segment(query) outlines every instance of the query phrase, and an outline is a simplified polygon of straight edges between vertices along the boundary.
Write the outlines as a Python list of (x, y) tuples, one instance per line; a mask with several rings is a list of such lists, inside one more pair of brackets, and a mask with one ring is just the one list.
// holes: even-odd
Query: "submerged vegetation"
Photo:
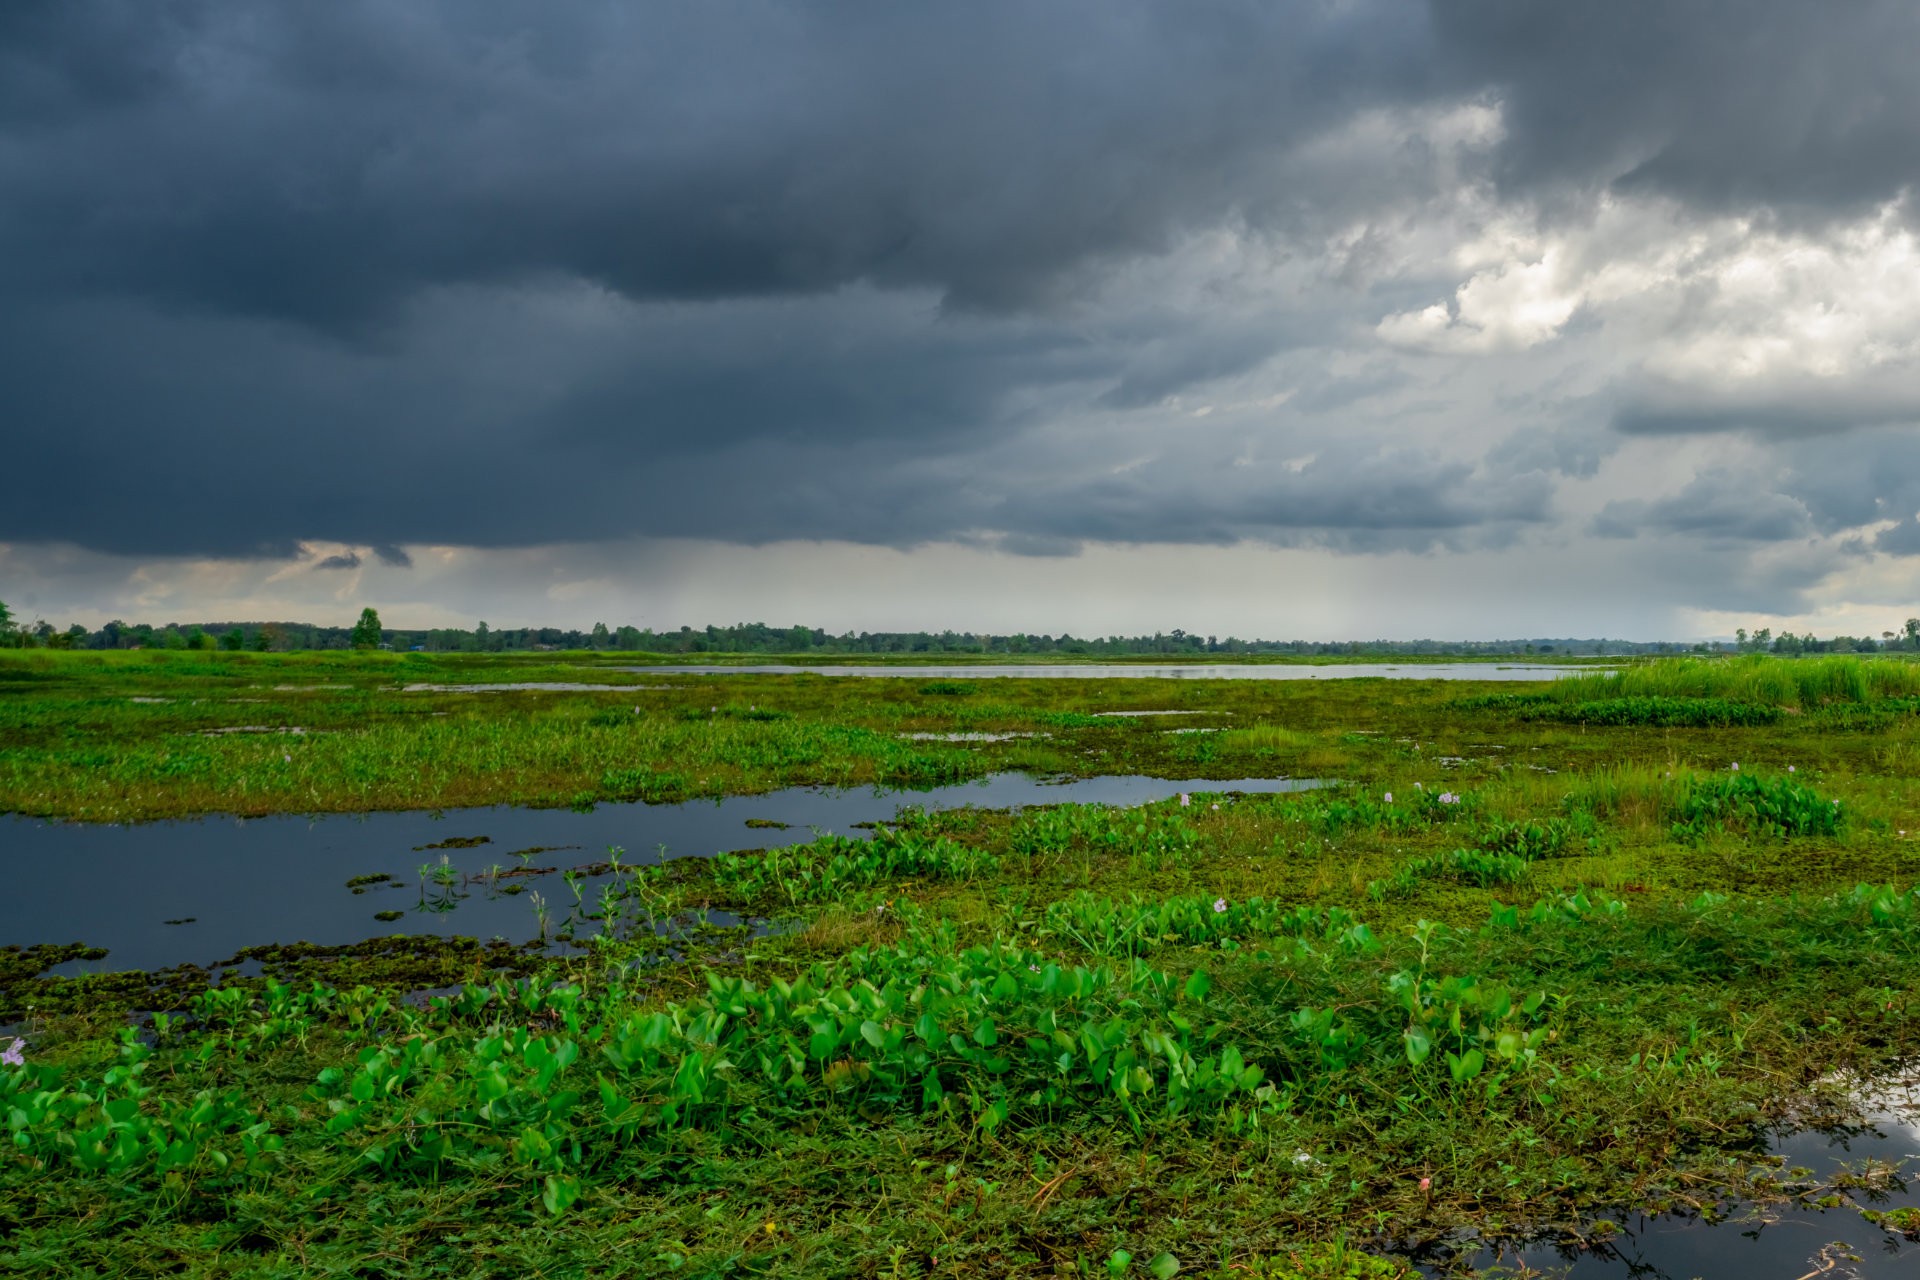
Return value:
[[(30, 655), (0, 683), (0, 798), (19, 812), (79, 818), (513, 800), (570, 803), (719, 794), (790, 784), (965, 778), (1017, 766), (1050, 773), (1329, 777), (1340, 785), (1286, 796), (1192, 791), (1149, 806), (900, 812), (872, 836), (650, 864), (613, 849), (582, 876), (495, 865), (487, 880), (530, 884), (524, 938), (416, 951), (419, 939), (251, 949), (234, 971), (42, 977), (89, 942), (0, 950), (0, 978), (21, 1021), (0, 1031), (0, 1228), (14, 1268), (39, 1274), (181, 1274), (1405, 1277), (1394, 1248), (1550, 1228), (1581, 1235), (1620, 1209), (1705, 1211), (1741, 1198), (1846, 1205), (1842, 1189), (1787, 1175), (1763, 1151), (1767, 1127), (1831, 1092), (1838, 1073), (1872, 1074), (1920, 1051), (1920, 847), (1914, 844), (1920, 668), (1889, 659), (1678, 661), (1517, 691), (1422, 682), (914, 681), (735, 676), (674, 681), (542, 663), (374, 655), (324, 659), (244, 655)], [(463, 821), (418, 870), (420, 900), (455, 889), (444, 853), (487, 840)], [(472, 695), (403, 685), (617, 680), (622, 688)], [(202, 736), (240, 719), (305, 734)], [(350, 869), (341, 894), (394, 880)], [(1540, 709), (1636, 707), (1609, 717)]]

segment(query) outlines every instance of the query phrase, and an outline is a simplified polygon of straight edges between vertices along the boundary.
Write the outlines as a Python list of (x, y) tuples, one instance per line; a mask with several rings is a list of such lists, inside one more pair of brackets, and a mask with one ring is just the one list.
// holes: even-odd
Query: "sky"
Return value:
[(299, 619), (348, 625), (369, 604), (394, 626), (799, 623), (829, 628), (1100, 633), (1169, 630), (1276, 638), (1719, 637), (1739, 626), (1875, 635), (1920, 612), (1920, 14), (1911, 0), (1397, 0), (703, 1), (346, 0), (292, 7), (223, 0), (9, 0), (0, 19), (0, 601), (52, 622)]

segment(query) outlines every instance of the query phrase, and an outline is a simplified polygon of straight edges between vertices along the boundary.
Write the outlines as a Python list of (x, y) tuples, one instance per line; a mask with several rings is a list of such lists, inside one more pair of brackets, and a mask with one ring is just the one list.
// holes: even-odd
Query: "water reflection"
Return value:
[[(1811, 1170), (1810, 1179), (1824, 1184), (1839, 1179), (1849, 1188), (1833, 1208), (1797, 1201), (1742, 1211), (1717, 1224), (1692, 1216), (1638, 1217), (1619, 1221), (1620, 1232), (1584, 1250), (1545, 1245), (1518, 1250), (1487, 1251), (1472, 1260), (1475, 1267), (1530, 1268), (1575, 1280), (1805, 1280), (1817, 1277), (1870, 1279), (1920, 1276), (1920, 1250), (1900, 1230), (1903, 1208), (1920, 1212), (1920, 1183), (1910, 1180), (1920, 1158), (1920, 1077), (1880, 1082), (1864, 1097), (1862, 1125), (1775, 1136), (1768, 1149), (1785, 1160), (1781, 1177), (1795, 1167)], [(1892, 1217), (1875, 1222), (1861, 1211)]]
[(604, 862), (609, 845), (626, 848), (629, 866), (726, 850), (791, 845), (813, 839), (812, 829), (846, 835), (893, 816), (899, 806), (1001, 808), (1069, 802), (1133, 805), (1188, 791), (1292, 792), (1320, 784), (1300, 779), (1167, 780), (1123, 775), (1051, 784), (1023, 774), (1001, 774), (973, 783), (912, 792), (788, 790), (755, 796), (667, 805), (607, 804), (588, 812), (500, 807), (320, 817), (223, 818), (124, 825), (82, 825), (0, 817), (0, 870), (11, 892), (0, 896), (0, 945), (83, 942), (110, 950), (106, 961), (77, 961), (56, 972), (153, 968), (218, 961), (248, 946), (297, 940), (332, 946), (389, 934), (529, 938), (537, 935), (531, 893), (540, 892), (556, 921), (579, 900), (590, 903), (608, 872)]
[(1300, 680), (1365, 678), (1512, 681), (1543, 681), (1608, 669), (1604, 667), (1516, 663), (1349, 664), (1329, 665), (1267, 664), (1160, 664), (1087, 663), (1051, 665), (807, 665), (765, 664), (733, 666), (672, 665), (599, 668), (605, 670), (664, 675), (804, 674), (841, 677), (972, 679), (1022, 678), (1037, 679), (1152, 679)]

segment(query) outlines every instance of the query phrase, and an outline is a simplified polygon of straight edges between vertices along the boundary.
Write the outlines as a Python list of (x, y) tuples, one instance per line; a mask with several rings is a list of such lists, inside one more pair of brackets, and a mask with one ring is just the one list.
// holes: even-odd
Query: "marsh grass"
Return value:
[(1555, 699), (1572, 703), (1621, 698), (1719, 700), (1729, 702), (1806, 710), (1832, 703), (1864, 703), (1875, 699), (1920, 697), (1920, 664), (1895, 657), (1862, 658), (1843, 656), (1784, 660), (1757, 655), (1738, 658), (1677, 658), (1632, 665), (1612, 673), (1584, 673), (1553, 682), (1546, 691)]
[[(672, 688), (526, 695), (397, 694), (400, 682), (580, 677), (579, 667), (542, 660), (133, 656), (10, 665), (0, 654), (0, 797), (62, 816), (541, 799), (653, 798), (1002, 768), (1196, 776), (1203, 739), (1213, 777), (1329, 773), (1345, 786), (1290, 795), (1201, 795), (1144, 806), (904, 813), (877, 839), (616, 871), (627, 894), (577, 906), (559, 882), (541, 897), (546, 929), (580, 928), (577, 953), (469, 943), (422, 962), (413, 939), (337, 954), (280, 948), (260, 979), (100, 974), (82, 981), (37, 978), (54, 954), (0, 953), (0, 985), (25, 1017), (26, 1066), (0, 1069), (0, 1112), (16, 1135), (0, 1172), (0, 1217), (15, 1264), (36, 1274), (587, 1274), (615, 1259), (634, 1274), (725, 1276), (1144, 1275), (1165, 1254), (1186, 1275), (1403, 1276), (1360, 1247), (1466, 1229), (1575, 1224), (1596, 1205), (1645, 1209), (1783, 1192), (1756, 1174), (1763, 1129), (1841, 1068), (1867, 1072), (1920, 1053), (1920, 844), (1913, 719), (1832, 717), (1910, 695), (1868, 662), (1858, 681), (1724, 662), (1630, 696), (1781, 700), (1774, 725), (1555, 724), (1457, 700), (1498, 690), (1396, 683), (1000, 682), (956, 695), (913, 681), (731, 676)], [(323, 730), (296, 742), (203, 737), (211, 699), (257, 696), (287, 721)], [(777, 931), (650, 929), (711, 905), (785, 917)], [(985, 727), (1055, 735), (1016, 743), (903, 744), (894, 733)], [(1175, 708), (1225, 732), (1187, 736), (1098, 710)], [(117, 1034), (128, 1010), (159, 1008), (146, 1037)], [(303, 693), (248, 688), (302, 682), (351, 686)]]

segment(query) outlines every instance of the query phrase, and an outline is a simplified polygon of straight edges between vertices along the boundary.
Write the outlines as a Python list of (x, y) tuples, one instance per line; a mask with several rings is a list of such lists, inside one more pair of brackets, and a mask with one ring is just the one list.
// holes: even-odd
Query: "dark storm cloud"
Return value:
[(595, 280), (637, 299), (810, 293), (861, 280), (938, 289), (959, 305), (1015, 306), (1058, 291), (1088, 264), (1165, 249), (1174, 234), (1240, 210), (1264, 217), (1299, 199), (1283, 185), (1286, 149), (1361, 107), (1421, 93), (1420, 16), (1383, 0), (1338, 7), (1087, 1), (1049, 5), (890, 6), (855, 2), (791, 6), (736, 0), (706, 5), (343, 4), (268, 11), (231, 2), (168, 6), (168, 21), (129, 22), (116, 4), (36, 3), (12, 31), (19, 63), (48, 68), (9, 101), (14, 200), (4, 228), (15, 286), (113, 291), (342, 329), (368, 324), (423, 285), (565, 275)]
[(402, 547), (382, 544), (371, 548), (373, 554), (383, 564), (389, 567), (402, 568), (412, 568), (412, 558)]
[(317, 570), (348, 570), (360, 567), (362, 562), (360, 556), (352, 551), (327, 556), (315, 563), (313, 567)]
[(1847, 0), (1825, 5), (1793, 0), (1606, 0), (1602, 3), (1528, 3), (1523, 0), (1433, 0), (1431, 11), (1442, 58), (1463, 83), (1491, 85), (1508, 109), (1499, 171), (1510, 186), (1529, 193), (1560, 187), (1657, 191), (1698, 207), (1739, 212), (1770, 210), (1795, 218), (1866, 209), (1902, 195), (1920, 176), (1920, 77), (1914, 74), (1913, 51), (1920, 46), (1920, 7), (1907, 0)]
[[(1496, 543), (1513, 527), (1540, 524), (1548, 518), (1551, 487), (1542, 474), (1490, 475), (1420, 450), (1371, 450), (1341, 446), (1303, 465), (1194, 467), (1169, 459), (1097, 479), (1030, 486), (1009, 501), (994, 523), (1059, 541), (1097, 540), (1112, 542), (1171, 541), (1226, 545), (1245, 539), (1285, 546), (1328, 546), (1351, 551), (1419, 550)], [(1152, 510), (1153, 522), (1143, 528), (1138, 513)]]
[(1595, 520), (1594, 532), (1604, 537), (1627, 538), (1648, 534), (1679, 534), (1722, 541), (1775, 542), (1811, 536), (1815, 529), (1804, 504), (1785, 494), (1771, 491), (1754, 477), (1723, 470), (1709, 470), (1698, 475), (1674, 496), (1655, 500), (1625, 500), (1608, 503)]
[[(1390, 252), (1376, 224), (1419, 217), (1454, 162), (1407, 121), (1468, 101), (1501, 104), (1506, 139), (1486, 159), (1510, 196), (1581, 213), (1568, 194), (1653, 189), (1695, 206), (1812, 217), (1886, 200), (1912, 181), (1920, 104), (1909, 70), (1913, 5), (1404, 3), (1115, 0), (903, 6), (861, 1), (539, 5), (493, 1), (260, 7), (231, 1), (17, 0), (0, 8), (0, 361), (7, 466), (0, 470), (0, 537), (152, 553), (296, 554), (302, 538), (341, 541), (403, 568), (402, 542), (519, 545), (640, 533), (911, 542), (975, 535), (1050, 554), (1088, 539), (1299, 542), (1354, 550), (1492, 542), (1549, 519), (1554, 476), (1591, 474), (1609, 447), (1585, 428), (1545, 428), (1482, 462), (1386, 446), (1334, 414), (1380, 415), (1415, 377), (1398, 356), (1358, 361), (1305, 387), (1290, 413), (1326, 414), (1331, 446), (1300, 470), (1233, 466), (1226, 438), (1195, 435), (1151, 473), (1116, 473), (1098, 438), (1071, 464), (1024, 440), (1060, 421), (1115, 423), (1263, 369), (1280, 353), (1368, 332), (1384, 311), (1364, 282)], [(1289, 257), (1333, 255), (1265, 314), (1166, 302), (1125, 270), (1223, 228)], [(1675, 430), (1688, 405), (1649, 399), (1617, 420), (1628, 431)], [(1248, 418), (1250, 434), (1286, 421), (1277, 411)]]

